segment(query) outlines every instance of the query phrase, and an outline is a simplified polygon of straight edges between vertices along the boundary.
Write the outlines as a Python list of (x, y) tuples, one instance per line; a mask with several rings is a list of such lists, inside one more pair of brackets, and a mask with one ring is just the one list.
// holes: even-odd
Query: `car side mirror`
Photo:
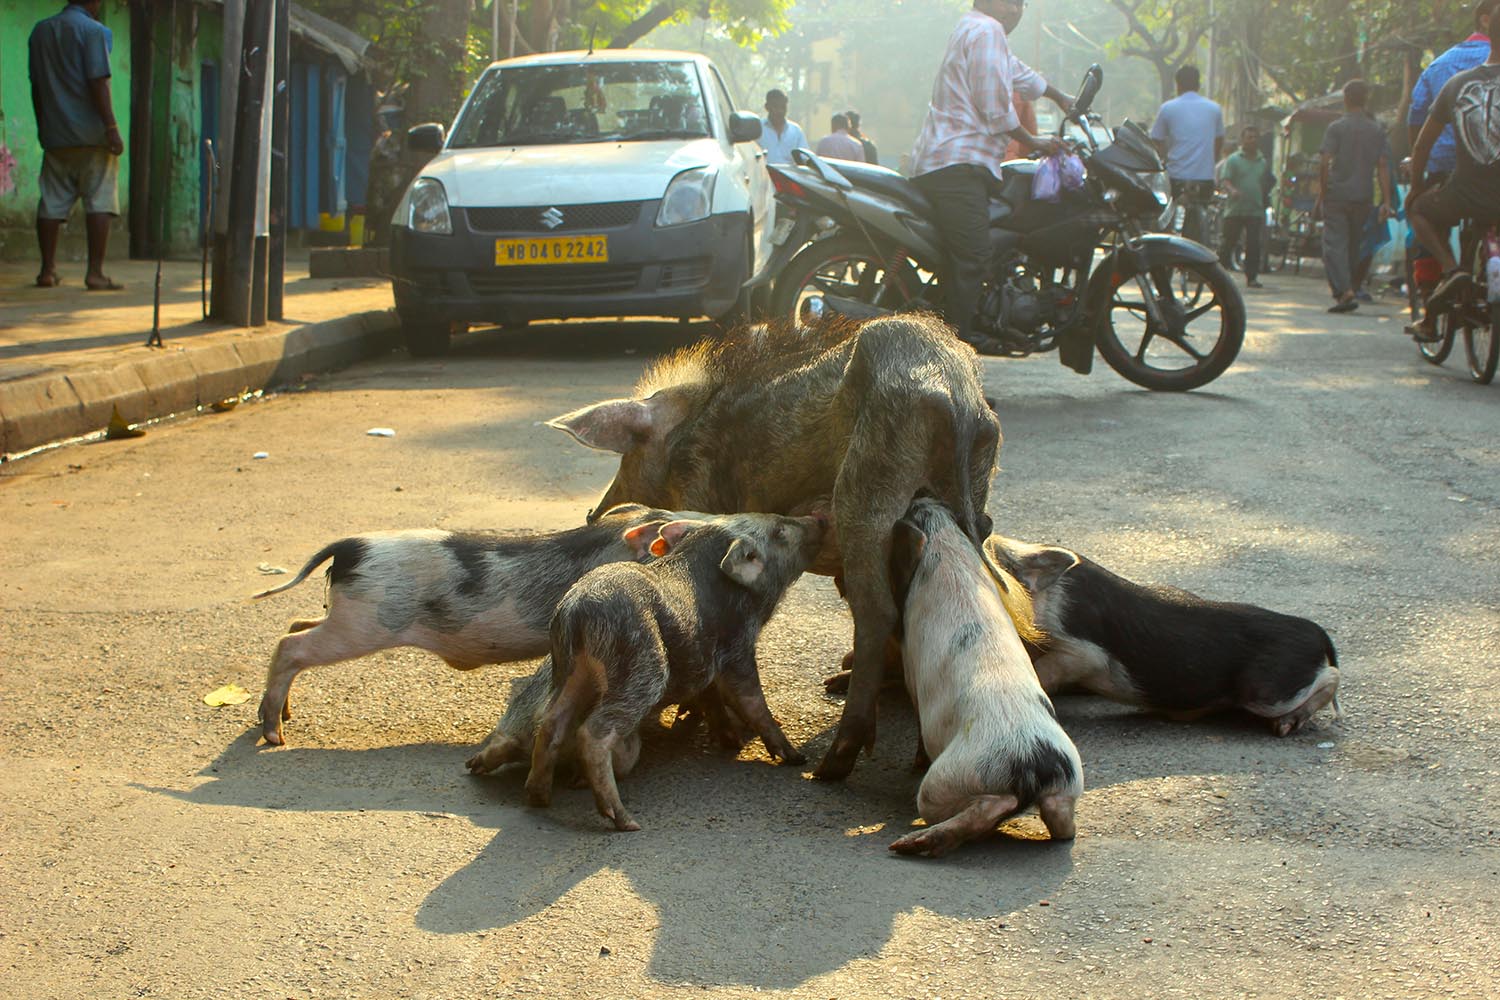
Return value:
[(407, 146), (410, 151), (435, 154), (440, 152), (445, 141), (445, 127), (440, 123), (426, 123), (414, 126), (407, 131)]
[(730, 116), (729, 127), (729, 132), (732, 143), (739, 144), (758, 140), (762, 134), (762, 121), (757, 115), (748, 112), (736, 111)]

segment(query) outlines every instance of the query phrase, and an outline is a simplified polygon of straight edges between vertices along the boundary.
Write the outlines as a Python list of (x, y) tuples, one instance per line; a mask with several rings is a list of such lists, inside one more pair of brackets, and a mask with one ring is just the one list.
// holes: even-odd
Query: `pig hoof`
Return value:
[(285, 745), (284, 737), (278, 729), (267, 728), (263, 730), (263, 738), (267, 746), (281, 746)]
[(813, 773), (816, 779), (828, 781), (842, 781), (851, 773), (858, 753), (858, 745), (852, 742), (848, 743), (835, 742)]
[(806, 763), (807, 759), (805, 755), (798, 751), (793, 750), (790, 753), (781, 755), (781, 763), (785, 765), (802, 765)]
[(611, 820), (618, 832), (635, 832), (641, 829), (640, 825), (627, 813), (622, 809), (604, 811), (605, 817)]
[(550, 807), (551, 799), (551, 790), (548, 788), (535, 788), (528, 785), (526, 792), (527, 804), (535, 808), (546, 808)]
[(823, 682), (826, 694), (847, 694), (849, 687), (851, 670), (845, 669), (837, 673), (825, 678)]

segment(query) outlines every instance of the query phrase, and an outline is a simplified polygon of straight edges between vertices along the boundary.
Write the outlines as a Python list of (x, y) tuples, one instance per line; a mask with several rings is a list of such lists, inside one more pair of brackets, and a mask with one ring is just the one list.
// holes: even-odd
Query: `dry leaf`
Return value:
[(249, 700), (250, 696), (249, 692), (235, 684), (227, 684), (203, 696), (203, 702), (207, 705), (214, 707), (243, 704)]

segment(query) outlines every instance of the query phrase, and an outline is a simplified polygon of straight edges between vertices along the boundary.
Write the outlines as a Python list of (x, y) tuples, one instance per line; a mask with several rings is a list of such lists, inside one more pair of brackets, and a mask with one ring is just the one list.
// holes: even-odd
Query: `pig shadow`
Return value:
[[(627, 910), (654, 911), (649, 975), (661, 982), (791, 989), (857, 959), (879, 956), (903, 916), (920, 910), (965, 921), (1005, 915), (1056, 894), (1072, 872), (1072, 843), (1051, 843), (1035, 816), (1014, 819), (997, 835), (938, 860), (897, 857), (886, 846), (908, 829), (915, 815), (909, 720), (894, 721), (880, 750), (844, 784), (814, 783), (799, 766), (771, 766), (762, 758), (732, 759), (708, 749), (705, 737), (664, 730), (647, 732), (641, 762), (620, 786), (643, 831), (615, 833), (595, 812), (590, 792), (560, 786), (548, 811), (524, 807), (524, 767), (477, 779), (461, 768), (470, 747), (432, 742), (354, 751), (291, 747), (269, 753), (256, 749), (258, 730), (242, 734), (199, 774), (210, 779), (189, 790), (135, 785), (192, 804), (317, 812), (394, 811), (458, 816), (496, 832), (487, 847), (432, 889), (414, 916), (417, 928), (439, 934), (464, 934), (518, 925), (558, 904), (568, 908), (598, 896), (584, 885), (596, 877), (629, 879), (634, 896), (620, 901)], [(833, 733), (818, 735), (806, 752), (813, 761)], [(760, 753), (757, 741), (741, 757)]]

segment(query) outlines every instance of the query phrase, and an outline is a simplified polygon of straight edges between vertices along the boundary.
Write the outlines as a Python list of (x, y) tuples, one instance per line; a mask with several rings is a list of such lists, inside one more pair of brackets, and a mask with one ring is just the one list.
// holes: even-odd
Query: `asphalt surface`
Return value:
[[(642, 324), (468, 335), (450, 360), (413, 362), (398, 353), (220, 413), (162, 422), (141, 439), (61, 447), (1, 467), (0, 744), (0, 964), (12, 996), (740, 997), (752, 992), (799, 997), (1494, 997), (1500, 908), (1497, 558), (1500, 551), (1500, 390), (1424, 363), (1401, 336), (1395, 302), (1332, 318), (1313, 282), (1274, 274), (1249, 300), (1253, 327), (1239, 363), (1205, 391), (1170, 396), (1139, 391), (1104, 368), (1078, 378), (1049, 357), (985, 363), (1006, 436), (990, 512), (1007, 535), (1070, 545), (1123, 575), (1309, 616), (1327, 627), (1339, 649), (1345, 721), (1324, 716), (1286, 740), (1236, 716), (1182, 724), (1090, 698), (1059, 698), (1059, 715), (1085, 760), (1076, 842), (1052, 845), (1035, 816), (1012, 820), (996, 838), (937, 861), (893, 858), (886, 848), (915, 818), (911, 712), (894, 695), (883, 700), (879, 748), (841, 785), (768, 764), (757, 742), (729, 761), (698, 736), (654, 731), (621, 794), (644, 831), (613, 834), (582, 791), (560, 790), (549, 811), (524, 808), (520, 773), (470, 778), (462, 763), (498, 717), (521, 663), (460, 674), (417, 650), (390, 651), (299, 677), (286, 749), (257, 748), (254, 716), (268, 658), (287, 621), (318, 613), (321, 581), (255, 604), (245, 600), (334, 538), (362, 530), (437, 526), (529, 531), (576, 524), (613, 473), (613, 457), (584, 450), (539, 421), (630, 389), (647, 357), (697, 331)], [(850, 619), (826, 578), (799, 581), (765, 635), (759, 652), (771, 709), (814, 762), (827, 747), (841, 707), (819, 684), (849, 646)], [(202, 696), (232, 682), (252, 694), (246, 704), (208, 708)]]

